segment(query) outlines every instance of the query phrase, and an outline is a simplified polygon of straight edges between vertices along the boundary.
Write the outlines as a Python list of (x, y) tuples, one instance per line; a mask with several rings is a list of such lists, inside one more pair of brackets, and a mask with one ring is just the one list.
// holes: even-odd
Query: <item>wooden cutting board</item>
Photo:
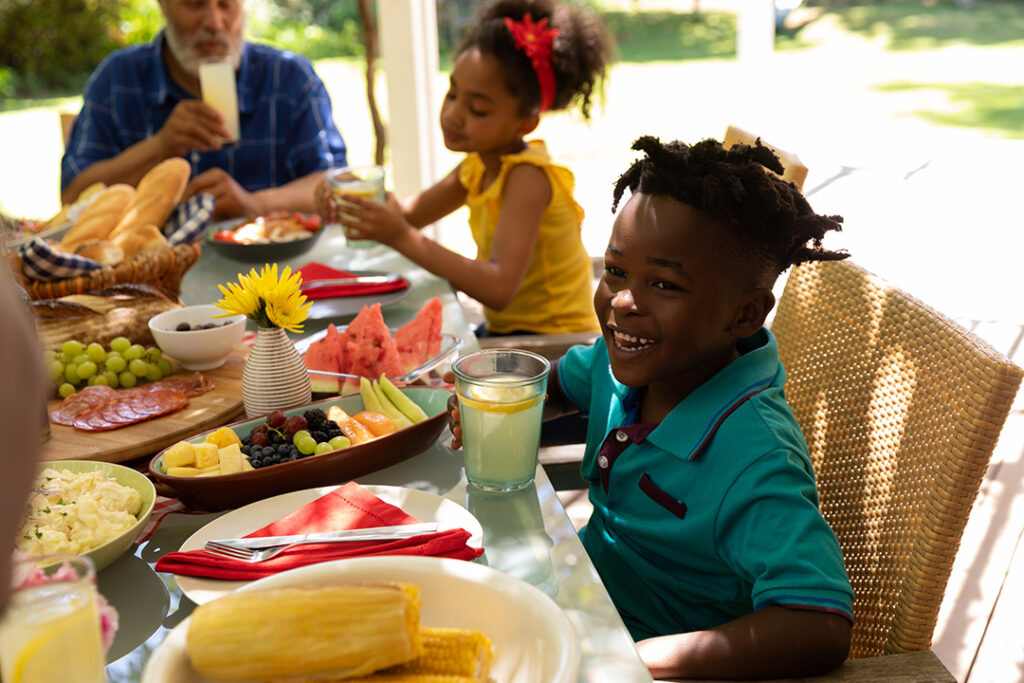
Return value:
[[(243, 413), (242, 374), (248, 347), (240, 344), (222, 367), (200, 372), (215, 383), (214, 389), (200, 396), (191, 398), (187, 406), (171, 414), (118, 429), (100, 432), (87, 432), (70, 427), (51, 423), (51, 438), (42, 444), (41, 460), (92, 460), (117, 463), (152, 455), (178, 441), (229, 422)], [(60, 405), (61, 399), (49, 402), (48, 412)], [(191, 374), (188, 370), (178, 369), (171, 377)]]

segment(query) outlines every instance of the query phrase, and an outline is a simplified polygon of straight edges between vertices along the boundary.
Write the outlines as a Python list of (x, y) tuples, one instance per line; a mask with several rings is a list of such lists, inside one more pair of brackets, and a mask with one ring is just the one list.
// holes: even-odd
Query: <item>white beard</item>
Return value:
[(235, 69), (239, 69), (244, 40), (241, 31), (235, 36), (220, 33), (212, 34), (206, 31), (201, 31), (190, 38), (186, 38), (177, 28), (168, 22), (166, 26), (165, 34), (168, 46), (174, 58), (188, 74), (198, 76), (198, 65), (203, 56), (199, 53), (197, 45), (213, 40), (217, 40), (226, 47), (226, 54), (231, 60)]

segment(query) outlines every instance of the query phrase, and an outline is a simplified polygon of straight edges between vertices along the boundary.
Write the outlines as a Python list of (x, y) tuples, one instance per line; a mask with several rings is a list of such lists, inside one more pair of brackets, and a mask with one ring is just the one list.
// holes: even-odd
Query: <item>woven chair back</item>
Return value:
[(787, 376), (786, 395), (803, 430), (816, 471), (822, 511), (838, 537), (855, 596), (851, 659), (929, 649), (939, 610), (960, 540), (993, 450), (1020, 383), (1023, 371), (986, 343), (946, 317), (848, 261), (805, 264), (792, 269), (772, 325)]

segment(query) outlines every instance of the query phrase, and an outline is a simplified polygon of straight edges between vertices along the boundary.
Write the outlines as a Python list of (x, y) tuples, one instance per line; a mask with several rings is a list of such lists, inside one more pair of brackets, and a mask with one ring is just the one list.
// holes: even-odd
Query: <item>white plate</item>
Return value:
[[(378, 303), (384, 308), (405, 298), (411, 291), (411, 285), (398, 290), (361, 296), (352, 296), (315, 299), (309, 299), (312, 303), (309, 312), (309, 318), (315, 320), (340, 318), (348, 316), (355, 316), (363, 307)], [(346, 271), (356, 276), (388, 275), (389, 274), (377, 271)]]
[[(477, 563), (442, 558), (389, 556), (347, 559), (312, 565), (288, 571), (252, 583), (241, 590), (254, 590), (291, 585), (319, 585), (343, 582), (383, 581), (403, 581), (419, 585), (423, 605), (420, 623), (426, 626), (443, 626), (479, 629), (491, 639), (494, 653), (490, 679), (502, 683), (574, 683), (578, 678), (581, 655), (574, 628), (562, 609), (537, 588), (511, 576)], [(208, 679), (197, 674), (189, 664), (185, 644), (189, 620), (185, 620), (158, 646), (146, 666), (140, 683), (208, 683)]]
[[(242, 537), (335, 490), (339, 486), (327, 486), (291, 492), (264, 499), (236, 509), (205, 525), (186, 540), (181, 547), (181, 551), (201, 550), (208, 540)], [(408, 514), (424, 522), (437, 522), (439, 531), (462, 527), (472, 535), (466, 544), (475, 548), (482, 548), (483, 529), (476, 517), (460, 504), (432, 493), (404, 487), (365, 485), (366, 489), (384, 501), (400, 508)], [(174, 576), (183, 593), (195, 603), (202, 604), (251, 583), (247, 581), (231, 581), (188, 576)]]

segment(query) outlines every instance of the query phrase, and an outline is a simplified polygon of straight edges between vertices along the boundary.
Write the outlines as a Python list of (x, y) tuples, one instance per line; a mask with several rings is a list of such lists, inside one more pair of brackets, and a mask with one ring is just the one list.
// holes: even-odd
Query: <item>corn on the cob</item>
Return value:
[(422, 653), (419, 620), (421, 605), (418, 586), (406, 584), (375, 584), (316, 587), (296, 587), (233, 593), (197, 607), (192, 616), (186, 639), (187, 652), (195, 670), (211, 679), (226, 681), (311, 678), (350, 679), (414, 659)]

